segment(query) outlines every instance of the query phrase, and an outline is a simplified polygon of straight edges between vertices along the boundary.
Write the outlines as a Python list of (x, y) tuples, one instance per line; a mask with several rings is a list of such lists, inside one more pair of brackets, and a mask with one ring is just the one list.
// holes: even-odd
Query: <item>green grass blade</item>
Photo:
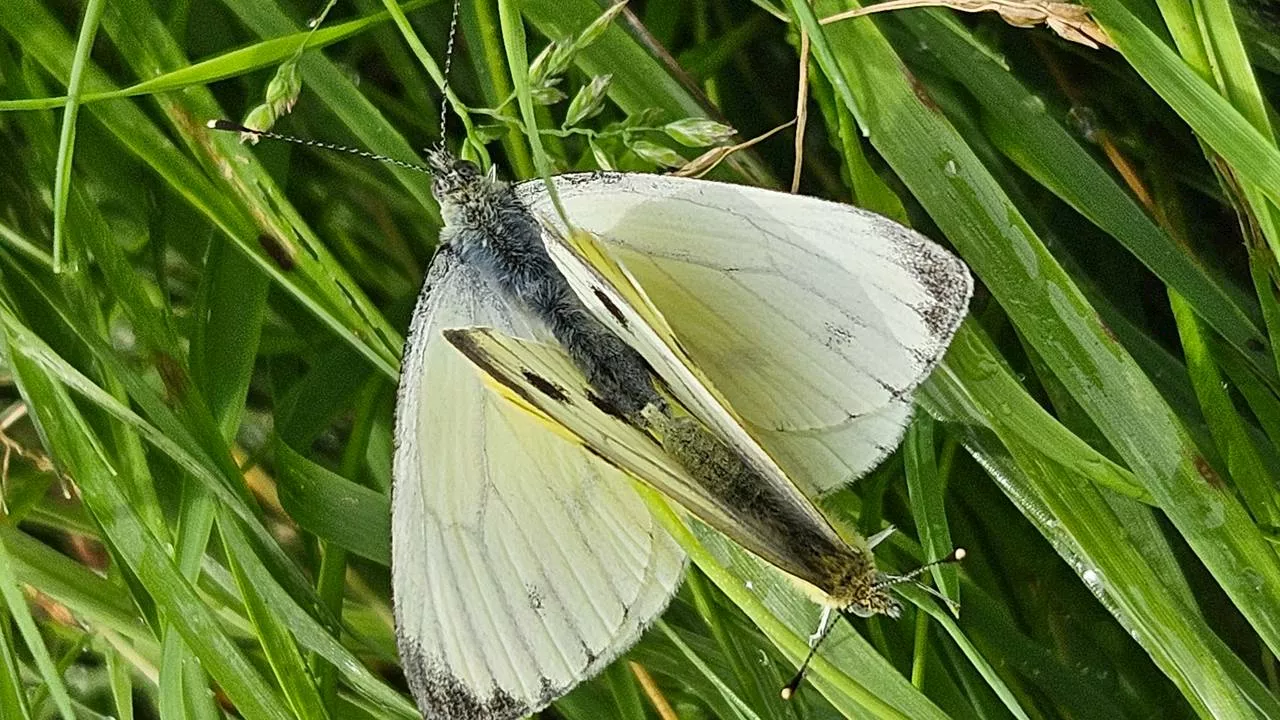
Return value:
[(1257, 308), (1243, 306), (1225, 286), (1225, 280), (1212, 276), (1202, 263), (1172, 241), (1113, 177), (1050, 112), (1044, 102), (986, 52), (975, 45), (971, 33), (957, 22), (937, 12), (904, 15), (904, 21), (932, 52), (951, 61), (950, 70), (984, 106), (983, 118), (994, 141), (1018, 166), (1123, 245), (1172, 288), (1193, 299), (1196, 312), (1275, 383), (1276, 374), (1270, 362), (1269, 343), (1256, 322)]
[(195, 303), (196, 317), (203, 319), (193, 328), (190, 338), (191, 373), (193, 381), (198, 385), (223, 436), (231, 439), (241, 424), (265, 312), (269, 279), (255, 270), (251, 262), (220, 238), (212, 238), (205, 261), (205, 269)]
[[(671, 531), (696, 565), (796, 664), (808, 653), (806, 638), (816, 626), (818, 612), (813, 603), (779, 573), (711, 529), (690, 530), (668, 510), (663, 514), (661, 502), (653, 491), (642, 490), (667, 528)], [(868, 713), (873, 717), (922, 719), (945, 716), (932, 702), (915, 688), (867, 643), (841, 623), (832, 630), (823, 653), (816, 657), (806, 680), (818, 688), (834, 706), (854, 715)]]
[(61, 268), (66, 232), (66, 216), (75, 144), (77, 119), (81, 103), (81, 91), (85, 69), (105, 6), (105, 0), (89, 0), (85, 8), (85, 13), (71, 68), (59, 142), (54, 187), (53, 269), (57, 273)]
[[(412, 162), (420, 160), (411, 145), (404, 137), (360, 91), (350, 77), (332, 62), (317, 54), (307, 53), (300, 64), (304, 83), (355, 137), (361, 146), (380, 154)], [(257, 35), (264, 38), (296, 33), (298, 29), (283, 11), (274, 5), (253, 0), (226, 0), (227, 8)], [(388, 171), (417, 202), (427, 203), (434, 212), (429, 177), (421, 173), (392, 166)], [(432, 219), (438, 223), (438, 215)], [(411, 6), (408, 2), (402, 8)]]
[[(177, 69), (118, 90), (82, 94), (79, 99), (81, 104), (182, 90), (188, 87), (205, 85), (278, 64), (292, 56), (305, 38), (309, 49), (316, 49), (357, 36), (386, 21), (389, 16), (385, 11), (344, 23), (318, 29), (314, 33), (300, 32), (264, 41), (200, 61), (187, 67)], [(53, 109), (64, 105), (69, 101), (66, 96), (14, 100), (0, 100), (0, 112), (7, 111)], [(407, 13), (434, 0), (411, 0), (402, 6)]]
[(826, 75), (843, 78), (834, 85), (849, 108), (860, 107), (877, 146), (1031, 342), (1112, 443), (1268, 646), (1280, 650), (1280, 617), (1270, 610), (1280, 602), (1280, 562), (1236, 498), (1202, 472), (1203, 460), (1175, 414), (1130, 357), (1107, 332), (1083, 296), (953, 128), (922, 102), (900, 70), (900, 62), (871, 22), (861, 20), (820, 28), (810, 6), (792, 1), (791, 8), (814, 36), (814, 52)]
[(301, 527), (323, 539), (385, 566), (390, 563), (390, 505), (387, 496), (352, 482), (308, 460), (282, 441), (276, 444), (277, 459), (280, 464), (280, 499), (283, 506)]
[[(600, 38), (578, 54), (574, 62), (588, 75), (613, 74), (608, 96), (627, 113), (636, 114), (656, 107), (667, 113), (670, 119), (686, 117), (710, 117), (715, 120), (717, 114), (703, 94), (665, 52), (643, 33), (632, 36), (619, 27), (609, 27)], [(600, 15), (606, 4), (594, 0), (522, 0), (520, 8), (534, 26), (551, 39), (574, 37)], [(725, 164), (739, 176), (761, 186), (775, 187), (779, 184), (770, 171), (749, 151), (731, 155)]]
[[(224, 716), (414, 717), (398, 673), (386, 556), (394, 393), (401, 339), (441, 226), (428, 175), (309, 149), (207, 133), (209, 117), (237, 117), (296, 77), (302, 90), (276, 129), (410, 160), (438, 139), (440, 103), (475, 117), (463, 153), (489, 152), (500, 177), (528, 178), (564, 168), (645, 167), (633, 147), (671, 119), (708, 116), (738, 128), (740, 141), (786, 122), (795, 113), (799, 26), (812, 35), (804, 192), (878, 210), (952, 246), (979, 279), (969, 321), (923, 397), (903, 449), (863, 480), (824, 499), (823, 512), (866, 531), (904, 527), (876, 550), (880, 568), (900, 573), (959, 544), (970, 554), (932, 582), (964, 601), (959, 617), (913, 590), (904, 619), (843, 623), (797, 698), (779, 700), (820, 612), (809, 597), (714, 534), (675, 526), (698, 565), (656, 628), (618, 662), (556, 703), (550, 712), (574, 720), (657, 717), (629, 661), (644, 667), (679, 717), (758, 717), (763, 720), (852, 717), (1280, 718), (1274, 481), (1280, 473), (1280, 319), (1274, 121), (1268, 109), (1280, 55), (1254, 0), (1093, 4), (1121, 51), (1077, 48), (1044, 29), (1014, 28), (997, 16), (921, 8), (818, 27), (812, 21), (855, 0), (650, 0), (627, 7), (554, 75), (565, 98), (517, 114), (531, 59), (549, 42), (574, 42), (612, 0), (464, 1), (448, 100), (437, 99), (452, 4), (432, 0), (339, 2), (313, 34), (302, 23), (317, 7), (272, 0), (224, 0), (211, 4), (118, 0), (102, 3), (101, 39), (86, 55), (84, 2), (0, 1), (0, 291), (0, 328), (20, 357), (16, 373), (0, 359), (0, 438), (7, 520), (0, 528), (15, 582), (40, 592), (31, 612), (77, 716), (216, 720)], [(17, 717), (58, 717), (54, 700), (13, 621), (0, 627), (0, 704)], [(789, 131), (730, 156), (714, 176), (768, 186), (791, 172), (795, 151)], [(567, 124), (569, 100), (603, 74), (613, 77), (598, 115)], [(74, 153), (60, 152), (59, 123), (79, 67)], [(538, 170), (523, 131), (535, 122), (543, 131)], [(84, 494), (63, 497), (50, 458)]]
[(109, 681), (114, 708), (114, 717), (118, 720), (134, 720), (134, 707), (133, 696), (134, 686), (131, 667), (127, 660), (116, 650), (110, 649), (106, 653)]
[(1010, 714), (1021, 720), (1029, 720), (1029, 716), (1019, 700), (984, 655), (965, 634), (951, 615), (946, 611), (940, 608), (921, 592), (908, 587), (903, 594), (913, 594), (918, 596), (915, 600), (921, 614), (927, 614), (945, 630), (950, 638), (955, 642), (960, 652), (972, 665), (989, 687), (999, 698)]
[(95, 626), (109, 630), (127, 638), (145, 653), (155, 651), (154, 639), (130, 599), (121, 595), (118, 586), (23, 532), (6, 525), (0, 525), (0, 542), (4, 543), (14, 575), (19, 582), (38, 588)]
[[(495, 6), (487, 0), (471, 0), (464, 4), (460, 22), (463, 35), (469, 45), (477, 50), (472, 64), (484, 90), (487, 104), (495, 108), (514, 92), (501, 41), (502, 37)], [(507, 171), (516, 177), (532, 177), (536, 172), (524, 135), (518, 128), (510, 128), (503, 142), (509, 165)]]
[[(383, 0), (384, 4), (404, 38), (412, 50), (414, 55), (436, 83), (443, 91), (456, 117), (463, 123), (469, 138), (474, 135), (470, 115), (454, 90), (446, 83), (443, 72), (427, 50), (409, 22), (402, 9), (395, 0)], [(476, 144), (469, 149), (479, 154), (482, 168), (491, 165), (484, 144)]]
[[(751, 706), (763, 712), (774, 711), (769, 713), (769, 717), (784, 717), (783, 713), (775, 711), (773, 706), (777, 704), (779, 690), (789, 679), (778, 672), (764, 673), (759, 671), (760, 657), (758, 648), (750, 647), (735, 630), (734, 624), (735, 618), (723, 605), (713, 588), (709, 587), (706, 579), (700, 572), (689, 572), (685, 580), (685, 586), (688, 590), (702, 622), (710, 632), (719, 653), (725, 660), (728, 672), (732, 673), (738, 687), (743, 688), (742, 694)], [(723, 693), (717, 691), (717, 700), (728, 702)], [(732, 712), (732, 708), (726, 708), (725, 712)]]
[(560, 201), (555, 185), (551, 180), (552, 168), (544, 147), (532, 98), (529, 80), (529, 62), (523, 18), (511, 0), (499, 0), (498, 8), (504, 48), (511, 72), (514, 89), (535, 166), (558, 213), (568, 227), (573, 228), (572, 223)]
[(237, 553), (233, 551), (228, 553), (232, 573), (236, 580), (250, 620), (254, 624), (262, 650), (295, 717), (301, 720), (327, 720), (329, 715), (311, 678), (307, 665), (287, 629), (272, 608), (265, 603), (258, 587), (248, 580), (236, 559)]
[(1241, 394), (1273, 448), (1280, 447), (1280, 399), (1251, 372), (1237, 354), (1226, 348), (1222, 342), (1210, 337), (1210, 346), (1215, 362), (1229, 378), (1231, 383)]
[(759, 716), (729, 688), (707, 664), (663, 621), (659, 620), (656, 626), (690, 663), (695, 668), (708, 680), (715, 686), (734, 713), (734, 716), (743, 720), (761, 720)]
[(1090, 8), (1128, 61), (1205, 142), (1226, 159), (1245, 181), (1255, 186), (1273, 202), (1280, 202), (1280, 150), (1234, 107), (1210, 86), (1150, 29), (1118, 0), (1099, 0)]
[(0, 224), (0, 237), (15, 250), (42, 265), (52, 270), (53, 264), (52, 255), (39, 246), (7, 226)]
[(38, 668), (44, 684), (51, 696), (63, 720), (75, 720), (76, 716), (60, 671), (55, 666), (19, 586), (5, 546), (0, 542), (0, 596), (7, 607), (7, 614), (13, 618)]
[[(168, 139), (134, 106), (124, 101), (97, 103), (90, 110), (127, 146), (173, 186), (176, 192), (204, 213), (266, 272), (312, 309), (318, 317), (389, 376), (395, 376), (396, 356), (401, 340), (377, 313), (361, 306), (361, 292), (352, 286), (339, 265), (330, 260), (318, 259), (328, 255), (294, 211), (290, 212), (286, 201), (237, 140), (228, 133), (211, 133), (202, 126), (205, 120), (223, 115), (213, 104), (201, 98), (190, 97), (201, 109), (175, 105), (167, 106), (193, 146), (208, 154), (210, 165), (231, 172), (231, 186), (241, 197), (233, 198), (213, 184), (195, 164), (180, 154)], [(30, 38), (38, 60), (54, 75), (64, 75), (72, 46), (50, 15), (31, 0), (0, 4), (0, 27), (15, 35)], [(261, 248), (259, 238), (265, 231), (277, 239), (294, 237), (297, 229), (302, 248), (293, 248), (301, 271), (315, 286), (309, 287), (297, 275), (278, 266)], [(89, 69), (85, 88), (104, 90), (110, 85), (100, 71)], [(112, 13), (107, 13), (104, 23), (110, 34)], [(252, 212), (235, 206), (240, 200), (249, 204)], [(170, 50), (157, 35), (161, 53)], [(258, 220), (264, 221), (269, 227), (259, 227)]]
[(22, 680), (22, 669), (14, 643), (14, 638), (7, 608), (0, 608), (0, 707), (6, 708), (13, 716), (22, 720), (31, 720), (31, 714)]
[[(986, 339), (968, 325), (962, 327), (943, 368), (924, 388), (924, 399), (931, 412), (961, 424), (961, 439), (1030, 518), (1095, 592), (1101, 593), (1107, 608), (1128, 628), (1194, 706), (1216, 717), (1249, 717), (1248, 687), (1258, 683), (1216, 660), (1221, 642), (1193, 608), (1195, 602), (1159, 529), (1143, 509), (1120, 497), (1106, 497), (1086, 480), (1087, 476), (1035, 458), (1043, 449), (1005, 430), (1022, 422), (1020, 411), (1008, 416), (1001, 409), (1010, 406), (1009, 398), (1025, 394), (1009, 371), (995, 371), (1000, 365)], [(993, 431), (985, 427), (994, 418), (1003, 418)], [(1119, 535), (1128, 538), (1124, 544), (1113, 541)]]
[(216, 619), (167, 558), (163, 548), (147, 531), (112, 482), (110, 471), (91, 449), (75, 423), (79, 415), (64, 387), (19, 345), (14, 345), (11, 325), (5, 328), (8, 356), (25, 395), (35, 410), (43, 435), (53, 451), (63, 458), (67, 470), (77, 481), (85, 500), (114, 544), (168, 618), (182, 632), (184, 640), (200, 654), (202, 662), (244, 714), (253, 717), (287, 719), (278, 698), (253, 667), (223, 632)]
[(339, 644), (333, 635), (282, 589), (271, 576), (270, 571), (249, 549), (248, 539), (237, 524), (220, 522), (219, 527), (224, 532), (224, 541), (244, 562), (241, 570), (247, 582), (252, 583), (262, 594), (262, 600), (280, 620), (293, 636), (300, 647), (317, 654), (336, 667), (352, 688), (370, 700), (381, 705), (389, 716), (411, 718), (417, 717), (417, 713), (410, 702), (390, 688), (359, 661), (351, 651)]
[[(155, 388), (129, 369), (109, 350), (98, 345), (102, 340), (89, 333), (82, 333), (81, 338), (91, 343), (98, 361), (104, 363), (128, 388), (131, 399), (143, 407), (159, 424), (154, 425), (138, 415), (127, 405), (105, 391), (59, 356), (28, 328), (9, 313), (3, 317), (11, 346), (17, 343), (22, 351), (39, 360), (43, 369), (57, 377), (59, 381), (116, 419), (137, 431), (142, 438), (175, 461), (178, 466), (203, 482), (210, 491), (248, 525), (268, 545), (274, 543), (259, 521), (256, 512), (243, 495), (243, 487), (231, 484), (221, 467), (201, 448), (189, 429), (180, 421)], [(60, 318), (73, 327), (71, 316), (64, 315)]]
[(1226, 461), (1229, 475), (1258, 524), (1272, 528), (1280, 527), (1280, 509), (1277, 505), (1276, 488), (1257, 448), (1250, 437), (1225, 388), (1226, 384), (1210, 350), (1205, 331), (1200, 322), (1191, 312), (1190, 304), (1175, 292), (1170, 292), (1171, 303), (1179, 329), (1183, 350), (1200, 403), (1220, 453)]
[[(932, 418), (922, 414), (916, 417), (908, 429), (903, 446), (903, 456), (909, 496), (918, 534), (927, 559), (931, 560), (945, 558), (954, 548), (943, 504), (946, 479), (939, 474), (934, 438)], [(959, 603), (959, 581), (956, 568), (949, 564), (936, 566), (931, 571), (939, 590), (948, 598)]]
[[(158, 706), (163, 717), (186, 718), (190, 707), (195, 718), (208, 717), (213, 710), (213, 697), (203, 670), (194, 662), (195, 658), (172, 623), (166, 623), (162, 631), (162, 645)], [(177, 533), (175, 558), (180, 572), (190, 583), (199, 580), (201, 560), (206, 550), (214, 522), (215, 504), (211, 495), (194, 478), (186, 477), (183, 484)]]

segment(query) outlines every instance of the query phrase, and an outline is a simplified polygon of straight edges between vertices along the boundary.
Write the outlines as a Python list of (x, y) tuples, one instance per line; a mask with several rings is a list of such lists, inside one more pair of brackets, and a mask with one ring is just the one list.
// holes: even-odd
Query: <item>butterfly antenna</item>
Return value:
[(439, 119), (440, 136), (439, 147), (444, 150), (446, 146), (446, 135), (449, 100), (451, 69), (460, 11), (460, 0), (454, 0), (447, 42), (443, 75), (444, 79), (442, 91), (440, 121)]
[(967, 553), (963, 548), (956, 548), (945, 557), (925, 564), (903, 575), (890, 575), (873, 585), (873, 589), (883, 589), (894, 585), (911, 582), (932, 568), (939, 565), (953, 563), (963, 560)]
[(264, 139), (286, 142), (306, 147), (353, 155), (364, 158), (431, 175), (431, 170), (424, 166), (383, 155), (359, 148), (297, 137), (269, 131), (253, 129), (229, 120), (217, 119), (208, 121), (207, 127), (214, 130), (236, 132)]
[(959, 604), (943, 595), (933, 588), (918, 581), (919, 577), (932, 568), (939, 565), (958, 562), (964, 559), (966, 552), (963, 548), (957, 548), (945, 557), (925, 564), (903, 575), (889, 575), (874, 585), (873, 589), (884, 589), (898, 584), (911, 583), (944, 602), (953, 613), (958, 612)]
[[(790, 700), (795, 694), (802, 682), (813, 658), (823, 642), (828, 636), (836, 623), (831, 622), (824, 624), (817, 638), (812, 642), (808, 653), (795, 675), (780, 691), (781, 699)], [(828, 616), (824, 615), (824, 620)]]

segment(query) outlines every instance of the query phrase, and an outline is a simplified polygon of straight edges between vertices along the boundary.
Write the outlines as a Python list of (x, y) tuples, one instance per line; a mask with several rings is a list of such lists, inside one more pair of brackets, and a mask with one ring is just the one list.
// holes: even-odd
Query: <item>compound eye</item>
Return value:
[(465, 176), (479, 176), (479, 169), (476, 164), (468, 160), (459, 159), (455, 165), (455, 171)]

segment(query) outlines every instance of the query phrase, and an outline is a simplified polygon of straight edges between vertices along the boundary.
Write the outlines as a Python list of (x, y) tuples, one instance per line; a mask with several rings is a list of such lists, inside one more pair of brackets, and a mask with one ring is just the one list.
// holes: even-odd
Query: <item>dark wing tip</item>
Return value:
[(422, 651), (421, 645), (415, 640), (401, 636), (398, 642), (403, 670), (410, 689), (425, 720), (514, 720), (525, 717), (537, 709), (511, 695), (496, 685), (490, 688), (487, 696), (483, 697), (472, 687), (452, 673), (449, 667), (437, 658), (427, 656)]

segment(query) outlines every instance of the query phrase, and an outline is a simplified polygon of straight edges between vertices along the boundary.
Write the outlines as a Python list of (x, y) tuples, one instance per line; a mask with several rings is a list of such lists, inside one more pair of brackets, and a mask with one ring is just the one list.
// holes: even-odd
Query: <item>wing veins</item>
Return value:
[[(707, 315), (717, 318), (727, 334), (733, 333), (732, 337), (742, 340), (746, 339), (745, 335), (733, 329), (735, 324), (729, 322), (718, 312), (712, 308), (701, 298), (691, 293), (685, 292), (685, 299), (699, 305)], [(729, 279), (749, 294), (762, 301), (764, 305), (780, 315), (803, 335), (812, 339), (820, 340), (768, 302), (764, 302), (758, 294), (729, 274)], [(873, 381), (888, 393), (890, 401), (898, 390), (880, 378), (861, 371), (842, 351), (831, 350), (862, 375)], [(774, 388), (773, 378), (761, 373), (751, 366), (747, 365), (736, 370), (740, 372), (748, 372), (761, 381), (756, 384), (766, 388)], [(816, 394), (823, 392), (823, 387), (814, 381), (810, 374), (796, 374), (794, 379), (809, 387)], [(845, 384), (847, 379), (837, 377), (826, 370), (824, 366), (830, 363), (815, 362), (812, 355), (806, 355), (810, 360), (809, 365), (821, 367), (832, 383)], [(660, 265), (650, 264), (652, 269), (667, 276), (675, 286), (683, 288), (683, 284)], [(845, 410), (846, 414), (856, 417), (871, 413), (889, 405), (887, 400), (884, 404), (878, 405), (854, 415)], [(776, 405), (785, 407), (787, 403), (783, 402)], [(771, 398), (777, 398), (770, 393)]]
[[(538, 513), (515, 512), (506, 498), (501, 496), (501, 501), (525, 540), (531, 548), (537, 546), (521, 518), (530, 518), (540, 525), (544, 537), (549, 539), (564, 567), (569, 568), (574, 580), (582, 590), (596, 616), (600, 626), (606, 636), (611, 629), (607, 614), (600, 606), (597, 594), (586, 590), (590, 586), (583, 574), (584, 569), (578, 563), (572, 562), (563, 544), (560, 533), (552, 532), (552, 528), (545, 523)], [(584, 627), (576, 622), (571, 622), (571, 626), (581, 643), (585, 646), (588, 633)], [(585, 548), (590, 545), (582, 534), (580, 526), (574, 525), (570, 529)], [(614, 593), (618, 594), (618, 589), (607, 572), (600, 568), (600, 574), (606, 579)], [(540, 465), (539, 461), (528, 454), (527, 450), (522, 444), (519, 448), (531, 465)], [(548, 591), (561, 598), (558, 586), (548, 582)], [(503, 420), (508, 424), (514, 419), (506, 416)], [(502, 403), (502, 399), (493, 396), (492, 401)], [(593, 564), (599, 560), (593, 554), (592, 558)], [(572, 607), (566, 601), (564, 607)], [(582, 620), (573, 617), (573, 621)]]

